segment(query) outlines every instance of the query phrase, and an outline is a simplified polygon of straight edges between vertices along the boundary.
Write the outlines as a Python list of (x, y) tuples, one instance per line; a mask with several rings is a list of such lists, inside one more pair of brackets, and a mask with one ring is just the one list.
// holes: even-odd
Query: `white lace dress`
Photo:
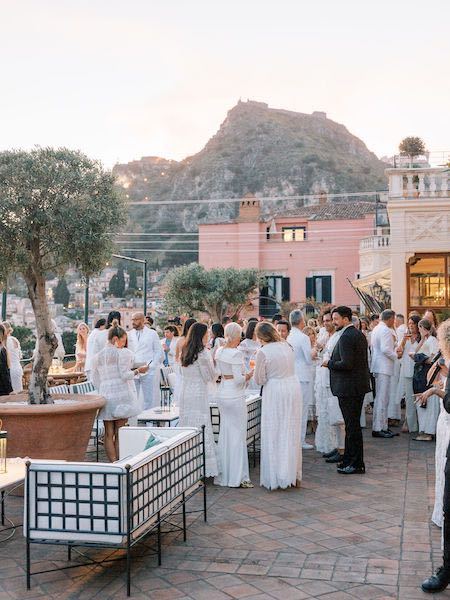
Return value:
[(201, 428), (204, 424), (205, 426), (206, 477), (216, 477), (219, 471), (217, 462), (216, 451), (212, 429), (210, 414), (209, 395), (209, 384), (215, 383), (217, 376), (209, 350), (205, 349), (198, 355), (197, 361), (187, 367), (181, 367), (181, 381), (179, 399), (179, 408), (180, 416), (179, 427), (192, 427)]
[[(436, 434), (437, 421), (440, 413), (440, 399), (438, 395), (433, 395), (428, 398), (426, 406), (425, 408), (417, 404), (417, 414), (419, 431), (427, 434), (434, 435)], [(416, 348), (416, 352), (426, 354), (430, 359), (438, 352), (439, 348), (437, 340), (434, 336), (429, 336), (423, 345)]]
[(256, 383), (263, 386), (262, 401), (261, 430), (261, 461), (260, 484), (268, 489), (285, 488), (293, 485), (302, 478), (302, 457), (301, 438), (302, 406), (300, 385), (295, 372), (294, 352), (291, 346), (285, 342), (275, 342), (264, 345), (258, 352), (256, 357), (255, 378)]
[(445, 469), (447, 458), (447, 451), (450, 441), (450, 414), (444, 409), (442, 399), (440, 399), (440, 404), (441, 408), (436, 428), (435, 468), (435, 497), (434, 508), (431, 521), (439, 527), (443, 527), (443, 499), (445, 480)]
[(20, 361), (22, 357), (22, 353), (20, 343), (18, 339), (12, 336), (8, 335), (6, 342), (6, 347), (9, 359), (9, 363), (11, 382), (12, 388), (14, 392), (19, 392), (23, 391), (23, 369)]
[[(217, 351), (215, 359), (217, 372), (223, 376), (217, 390), (216, 398), (220, 414), (220, 431), (217, 448), (219, 458), (220, 472), (213, 482), (218, 485), (230, 487), (239, 487), (242, 482), (250, 480), (249, 471), (247, 445), (246, 439), (247, 435), (247, 412), (245, 396), (246, 383), (245, 378), (244, 356), (238, 349), (228, 348), (221, 348)], [(225, 380), (224, 375), (233, 378)]]
[(105, 348), (93, 357), (91, 365), (91, 379), (99, 394), (106, 399), (106, 403), (99, 413), (99, 418), (107, 421), (130, 418), (139, 414), (143, 409), (141, 402), (139, 402), (134, 381), (140, 375), (132, 370), (135, 355), (127, 348), (120, 349), (109, 343)]

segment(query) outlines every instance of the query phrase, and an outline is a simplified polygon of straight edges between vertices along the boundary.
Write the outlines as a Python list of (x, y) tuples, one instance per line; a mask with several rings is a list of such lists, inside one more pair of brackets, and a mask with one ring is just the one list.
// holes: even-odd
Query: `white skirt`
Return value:
[(262, 398), (261, 433), (261, 465), (260, 484), (268, 489), (285, 488), (293, 485), (302, 478), (302, 457), (301, 436), (302, 408), (300, 384), (297, 377), (295, 375), (282, 379), (269, 379), (264, 386)]

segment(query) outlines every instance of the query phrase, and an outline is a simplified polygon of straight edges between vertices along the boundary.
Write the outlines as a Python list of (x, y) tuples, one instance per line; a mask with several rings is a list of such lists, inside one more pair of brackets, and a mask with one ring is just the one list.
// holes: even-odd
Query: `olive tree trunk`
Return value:
[(28, 392), (30, 404), (49, 404), (53, 402), (48, 391), (47, 379), (48, 373), (58, 342), (53, 330), (47, 303), (45, 279), (40, 273), (28, 273), (25, 276), (29, 296), (35, 316), (37, 335), (37, 340)]

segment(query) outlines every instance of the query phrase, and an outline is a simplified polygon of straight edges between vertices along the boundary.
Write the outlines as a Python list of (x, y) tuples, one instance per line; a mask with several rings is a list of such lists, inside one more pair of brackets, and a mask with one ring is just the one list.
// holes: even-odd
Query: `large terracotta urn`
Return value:
[(57, 404), (32, 405), (26, 403), (27, 394), (0, 396), (0, 418), (3, 422), (3, 429), (8, 432), (7, 451), (7, 457), (24, 457), (76, 461), (84, 460), (94, 421), (98, 410), (104, 406), (106, 400), (101, 396), (96, 395), (66, 394), (57, 395)]

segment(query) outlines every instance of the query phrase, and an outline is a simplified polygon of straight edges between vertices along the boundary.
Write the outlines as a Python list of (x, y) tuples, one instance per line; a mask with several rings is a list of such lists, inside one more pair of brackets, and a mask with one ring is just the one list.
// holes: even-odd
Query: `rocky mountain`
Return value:
[[(145, 201), (145, 206), (130, 206), (130, 226), (137, 232), (167, 233), (180, 231), (195, 232), (199, 222), (225, 220), (235, 217), (238, 203), (151, 205), (160, 201), (238, 198), (250, 191), (261, 197), (295, 196), (314, 193), (337, 193), (370, 191), (387, 188), (384, 173), (386, 165), (370, 152), (362, 141), (353, 135), (342, 125), (327, 118), (326, 113), (316, 112), (310, 115), (279, 109), (269, 108), (267, 104), (252, 101), (240, 102), (228, 112), (218, 131), (200, 152), (179, 162), (156, 157), (145, 157), (140, 160), (114, 166), (114, 172), (130, 201)], [(157, 257), (171, 264), (195, 259), (194, 255), (186, 256), (180, 252), (171, 254), (171, 261), (166, 254)], [(164, 244), (156, 243), (148, 247), (181, 249), (167, 240)], [(267, 200), (263, 205), (263, 212), (270, 212), (273, 203)], [(303, 202), (289, 200), (285, 207), (291, 209)], [(280, 201), (275, 203), (279, 212)]]

